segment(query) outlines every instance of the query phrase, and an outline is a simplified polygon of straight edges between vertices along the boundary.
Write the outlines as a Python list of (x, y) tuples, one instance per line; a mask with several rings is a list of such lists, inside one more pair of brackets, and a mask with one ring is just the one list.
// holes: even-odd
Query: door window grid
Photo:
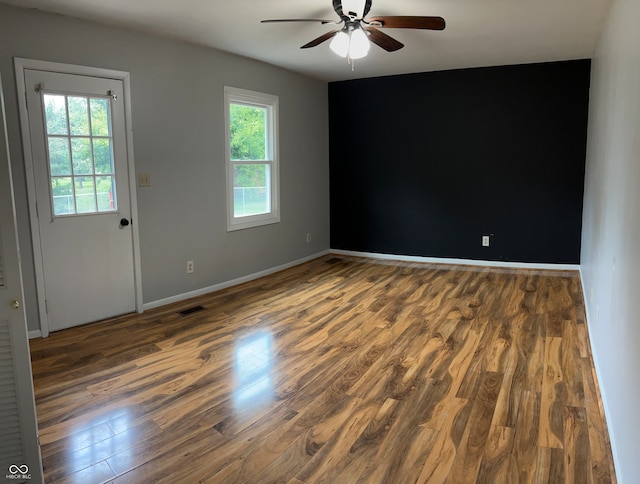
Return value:
[(113, 212), (117, 210), (117, 203), (113, 154), (110, 105), (108, 98), (74, 95), (43, 93), (43, 100), (47, 138), (47, 151), (53, 216), (81, 215), (95, 213)]

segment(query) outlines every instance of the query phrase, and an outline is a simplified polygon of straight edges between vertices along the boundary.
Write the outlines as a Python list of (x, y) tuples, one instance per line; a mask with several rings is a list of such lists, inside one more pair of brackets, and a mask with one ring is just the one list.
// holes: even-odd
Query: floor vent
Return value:
[(205, 307), (200, 305), (198, 305), (179, 311), (178, 310), (178, 314), (185, 316), (201, 311), (205, 309)]

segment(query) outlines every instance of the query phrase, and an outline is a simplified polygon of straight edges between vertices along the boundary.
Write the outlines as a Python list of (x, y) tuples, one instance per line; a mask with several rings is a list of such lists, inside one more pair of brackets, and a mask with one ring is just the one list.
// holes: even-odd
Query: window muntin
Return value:
[(277, 119), (278, 97), (229, 87), (225, 87), (225, 96), (227, 164), (227, 206), (228, 231), (279, 222), (277, 132)]
[(44, 92), (43, 97), (47, 143), (47, 152), (52, 209), (53, 217), (110, 212), (117, 212), (117, 203), (110, 105), (108, 98), (77, 95), (70, 95)]

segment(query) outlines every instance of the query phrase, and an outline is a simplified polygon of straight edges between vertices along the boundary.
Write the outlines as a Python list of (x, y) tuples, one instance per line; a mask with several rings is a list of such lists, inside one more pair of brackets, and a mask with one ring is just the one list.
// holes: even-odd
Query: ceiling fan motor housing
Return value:
[[(342, 0), (333, 0), (333, 6), (334, 10), (341, 19), (345, 21), (351, 19), (352, 16), (357, 18), (357, 13), (353, 12), (343, 12)], [(370, 10), (372, 4), (372, 0), (366, 0), (361, 18), (363, 18), (367, 15)]]

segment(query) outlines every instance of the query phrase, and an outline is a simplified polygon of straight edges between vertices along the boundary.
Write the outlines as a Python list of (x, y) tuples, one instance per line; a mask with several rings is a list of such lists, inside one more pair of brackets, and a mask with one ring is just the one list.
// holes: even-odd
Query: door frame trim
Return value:
[(125, 124), (129, 187), (129, 195), (131, 206), (131, 218), (136, 222), (131, 224), (134, 268), (135, 310), (139, 313), (143, 313), (142, 276), (138, 222), (137, 197), (134, 159), (130, 80), (129, 72), (85, 66), (14, 57), (14, 62), (19, 109), (19, 114), (23, 148), (32, 244), (41, 335), (47, 337), (50, 331), (45, 299), (44, 269), (40, 233), (36, 205), (36, 184), (26, 99), (25, 70), (30, 69), (66, 74), (112, 79), (122, 81), (124, 90)]

